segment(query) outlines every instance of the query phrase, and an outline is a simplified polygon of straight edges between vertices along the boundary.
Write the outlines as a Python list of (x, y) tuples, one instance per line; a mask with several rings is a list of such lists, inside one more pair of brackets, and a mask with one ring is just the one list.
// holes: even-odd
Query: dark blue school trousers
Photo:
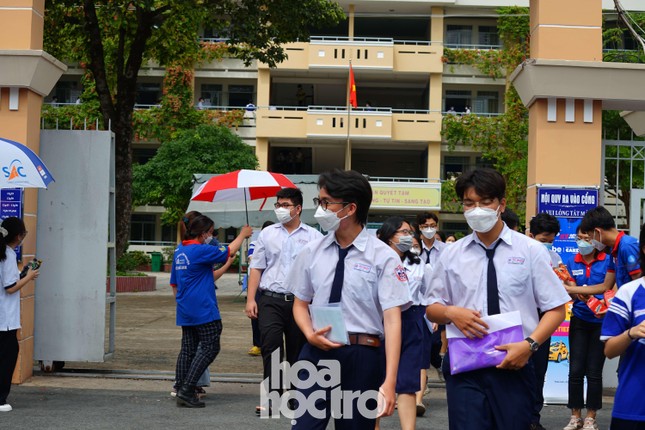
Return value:
[(474, 429), (483, 430), (521, 430), (528, 429), (535, 396), (535, 374), (531, 361), (523, 368), (519, 370), (503, 370), (493, 367), (466, 372), (454, 375), (450, 375), (450, 360), (449, 352), (445, 355), (442, 368), (446, 383), (447, 398), (450, 430), (470, 430)]
[[(340, 390), (345, 391), (349, 390), (364, 392), (370, 390), (377, 391), (384, 380), (385, 372), (385, 354), (384, 345), (377, 347), (358, 345), (349, 345), (327, 351), (320, 350), (308, 343), (303, 347), (298, 360), (306, 360), (316, 365), (321, 360), (335, 360), (339, 362), (341, 371), (340, 380)], [(317, 398), (315, 404), (316, 410), (325, 410), (325, 419), (315, 418), (308, 413), (296, 419), (291, 430), (325, 430), (331, 417), (330, 393), (333, 388), (325, 388), (327, 398)], [(362, 416), (358, 411), (356, 398), (354, 398), (351, 419), (335, 417), (335, 430), (358, 430), (375, 429), (375, 419)], [(323, 389), (315, 383), (311, 388), (297, 390), (307, 398), (313, 393)], [(376, 410), (376, 401), (367, 403), (367, 407), (371, 410)], [(307, 380), (306, 370), (301, 370), (300, 380)]]

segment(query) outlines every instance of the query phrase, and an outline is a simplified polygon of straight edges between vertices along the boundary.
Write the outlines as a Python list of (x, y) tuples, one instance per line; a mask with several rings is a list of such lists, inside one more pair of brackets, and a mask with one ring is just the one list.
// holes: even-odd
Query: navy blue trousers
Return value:
[[(350, 345), (327, 351), (323, 351), (307, 343), (302, 349), (299, 360), (307, 360), (316, 365), (320, 360), (338, 360), (341, 369), (340, 382), (340, 388), (343, 392), (347, 390), (364, 392), (370, 390), (377, 391), (384, 380), (385, 372), (385, 360), (384, 347), (376, 348), (368, 346)], [(334, 388), (322, 388), (315, 383), (311, 388), (297, 390), (307, 398), (313, 393), (322, 390), (326, 390), (326, 398), (316, 398), (315, 403), (316, 410), (325, 410), (325, 419), (314, 418), (307, 412), (295, 420), (291, 430), (325, 430), (331, 417), (331, 392)], [(358, 410), (356, 398), (352, 403), (352, 412), (351, 419), (346, 418), (347, 411), (343, 411), (343, 418), (335, 418), (335, 430), (360, 430), (375, 429), (375, 418), (365, 418)], [(376, 401), (366, 404), (370, 410), (376, 410)], [(306, 380), (308, 375), (301, 375), (299, 379)]]
[(449, 430), (456, 430), (520, 430), (529, 429), (531, 412), (534, 403), (535, 375), (531, 361), (523, 368), (519, 370), (501, 370), (493, 367), (466, 372), (450, 376), (450, 353), (446, 353), (442, 368), (446, 383), (449, 420)]

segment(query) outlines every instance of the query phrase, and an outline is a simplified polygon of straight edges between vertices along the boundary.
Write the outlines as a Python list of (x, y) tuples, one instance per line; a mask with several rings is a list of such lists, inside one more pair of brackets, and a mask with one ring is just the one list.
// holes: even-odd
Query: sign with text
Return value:
[(598, 189), (548, 188), (538, 188), (537, 212), (542, 213), (544, 212), (559, 218), (582, 218), (587, 211), (598, 206)]
[(371, 182), (373, 195), (371, 209), (398, 209), (421, 210), (440, 210), (441, 206), (441, 184), (437, 183), (377, 183)]
[[(17, 188), (15, 189), (0, 189), (0, 219), (4, 219), (10, 217), (22, 218), (22, 189)], [(21, 261), (21, 247), (17, 247), (16, 250), (18, 261)]]

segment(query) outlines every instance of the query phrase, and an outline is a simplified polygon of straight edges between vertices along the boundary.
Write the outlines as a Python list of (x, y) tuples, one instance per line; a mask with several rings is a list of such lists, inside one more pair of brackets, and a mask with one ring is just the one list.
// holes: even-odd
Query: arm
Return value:
[[(564, 320), (566, 313), (566, 305), (563, 304), (544, 313), (543, 317), (538, 324), (535, 330), (531, 333), (530, 337), (540, 344), (544, 343), (552, 334)], [(511, 369), (515, 370), (523, 367), (527, 364), (528, 360), (532, 354), (528, 342), (524, 340), (522, 341), (499, 346), (495, 349), (507, 351), (507, 354), (501, 364), (496, 367), (501, 369)]]
[(386, 374), (385, 379), (379, 390), (383, 396), (384, 400), (384, 407), (383, 416), (389, 416), (393, 414), (395, 405), (395, 391), (396, 381), (399, 364), (401, 345), (401, 309), (397, 306), (383, 311), (385, 338), (386, 364)]
[(227, 260), (221, 267), (216, 270), (213, 271), (214, 280), (216, 281), (228, 270), (235, 258), (235, 257), (232, 253)]
[(5, 288), (5, 290), (8, 294), (12, 294), (18, 291), (28, 284), (31, 280), (36, 279), (39, 275), (39, 270), (34, 270), (30, 268), (27, 273), (25, 277), (19, 280), (12, 286), (8, 288)]
[(614, 287), (616, 277), (615, 272), (606, 272), (604, 283), (590, 286), (565, 286), (567, 293), (575, 295), (577, 294), (588, 295), (601, 294), (605, 291), (610, 290)]
[(298, 326), (303, 333), (310, 344), (324, 351), (343, 346), (344, 345), (332, 342), (325, 337), (325, 334), (331, 330), (331, 325), (318, 330), (314, 330), (308, 308), (309, 302), (302, 301), (296, 297), (294, 301), (293, 310), (294, 318)]
[(611, 359), (621, 355), (625, 352), (634, 340), (645, 337), (645, 321), (636, 326), (629, 328), (622, 333), (607, 340), (604, 349), (605, 356)]
[(238, 252), (241, 247), (244, 240), (252, 235), (252, 228), (246, 224), (241, 230), (239, 235), (228, 245), (229, 251), (229, 255), (232, 255)]
[(444, 324), (453, 323), (462, 333), (471, 339), (476, 338), (481, 338), (487, 334), (488, 325), (482, 320), (480, 312), (456, 306), (446, 306), (438, 303), (434, 303), (427, 307), (426, 314), (430, 321), (440, 324)]
[[(257, 304), (255, 298), (258, 290), (261, 277), (263, 270), (261, 269), (251, 268), (248, 275), (247, 294), (245, 312), (248, 317), (253, 319), (257, 318)], [(295, 316), (295, 310), (294, 313)]]

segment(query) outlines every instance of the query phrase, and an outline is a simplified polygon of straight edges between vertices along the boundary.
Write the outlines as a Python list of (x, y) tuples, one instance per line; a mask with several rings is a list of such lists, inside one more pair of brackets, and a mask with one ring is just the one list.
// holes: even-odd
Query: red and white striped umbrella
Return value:
[(283, 188), (296, 188), (296, 185), (291, 182), (285, 175), (266, 171), (246, 170), (242, 169), (213, 177), (200, 186), (195, 192), (190, 200), (199, 201), (219, 202), (228, 201), (243, 201), (274, 197), (279, 190)]

